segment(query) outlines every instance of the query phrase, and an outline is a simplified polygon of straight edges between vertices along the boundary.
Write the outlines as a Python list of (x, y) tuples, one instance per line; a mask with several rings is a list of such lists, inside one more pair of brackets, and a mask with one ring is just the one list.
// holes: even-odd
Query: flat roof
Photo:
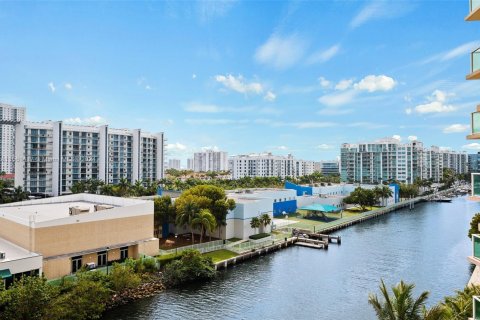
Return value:
[(0, 259), (0, 264), (6, 262), (23, 259), (28, 258), (41, 256), (35, 252), (31, 252), (6, 240), (2, 238), (0, 238), (0, 252), (4, 252), (5, 254), (5, 259)]

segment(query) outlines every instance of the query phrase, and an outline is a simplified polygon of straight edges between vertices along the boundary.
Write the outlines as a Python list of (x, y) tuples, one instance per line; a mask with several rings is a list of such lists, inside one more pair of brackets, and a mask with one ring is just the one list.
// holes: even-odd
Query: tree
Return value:
[(374, 191), (376, 197), (380, 199), (382, 199), (382, 205), (385, 206), (385, 200), (389, 198), (393, 195), (393, 193), (389, 186), (382, 185), (381, 187), (377, 186), (373, 189), (373, 193)]
[(160, 236), (160, 229), (164, 223), (175, 222), (175, 208), (173, 204), (170, 196), (163, 196), (159, 197), (154, 197), (154, 225), (156, 238)]
[(21, 278), (15, 282), (8, 290), (0, 291), (0, 315), (0, 319), (5, 320), (21, 320), (25, 319), (34, 320), (38, 320), (45, 319), (50, 306), (51, 301), (58, 295), (58, 290), (47, 283), (45, 277), (27, 276)]
[(400, 197), (405, 199), (414, 198), (418, 196), (419, 194), (419, 190), (417, 185), (411, 184), (400, 184)]
[(457, 319), (466, 320), (473, 317), (472, 311), (473, 309), (472, 304), (473, 296), (477, 296), (480, 295), (480, 286), (467, 286), (462, 290), (456, 291), (456, 296), (446, 297), (444, 301), (441, 305), (443, 306), (445, 315), (445, 319)]
[(138, 274), (136, 274), (134, 270), (130, 264), (126, 263), (123, 265), (114, 262), (110, 277), (110, 278), (114, 291), (120, 292), (126, 289), (133, 288), (140, 284), (141, 280)]
[(259, 218), (257, 217), (253, 217), (250, 222), (250, 225), (255, 231), (256, 234), (256, 229), (260, 227), (262, 224)]
[(377, 296), (378, 295), (369, 294), (369, 302), (374, 309), (379, 320), (417, 320), (426, 319), (430, 320), (434, 319), (439, 320), (443, 318), (443, 312), (437, 307), (428, 311), (425, 306), (429, 294), (428, 292), (422, 292), (418, 298), (413, 298), (413, 290), (415, 286), (414, 284), (407, 284), (402, 281), (397, 285), (392, 287), (392, 291), (393, 295), (390, 295), (383, 280), (381, 282), (380, 289), (383, 299), (381, 302)]
[(210, 236), (211, 239), (211, 234), (216, 227), (216, 222), (215, 218), (210, 212), (208, 209), (202, 209), (199, 213), (192, 221), (192, 225), (195, 227), (200, 227), (200, 243), (202, 243), (204, 233), (209, 230)]
[(348, 204), (352, 204), (356, 205), (360, 207), (362, 211), (366, 211), (367, 207), (375, 205), (378, 200), (377, 196), (373, 190), (366, 189), (359, 187), (358, 187), (352, 192), (351, 192), (349, 196), (348, 196), (344, 199), (344, 203)]
[(259, 222), (260, 220), (261, 226), (262, 224), (265, 232), (265, 228), (271, 223), (271, 218), (269, 214), (265, 213), (266, 214), (262, 214), (259, 218)]
[(207, 280), (213, 278), (215, 275), (215, 269), (211, 258), (203, 256), (198, 250), (184, 250), (180, 259), (172, 262), (166, 266), (162, 276), (165, 284), (170, 287), (178, 286), (180, 284), (194, 281)]
[(121, 197), (125, 197), (130, 195), (131, 193), (132, 186), (130, 182), (125, 178), (121, 178), (119, 182), (115, 187), (116, 187), (117, 195)]
[(206, 202), (209, 200), (204, 197), (201, 197), (189, 194), (183, 193), (175, 202), (176, 220), (176, 224), (179, 226), (191, 228), (190, 229), (192, 240), (192, 244), (194, 244), (194, 226), (192, 222), (194, 218), (196, 218), (200, 210), (202, 202)]
[(478, 226), (480, 222), (480, 213), (476, 213), (472, 218), (471, 222), (470, 223), (470, 228), (468, 234), (468, 236), (471, 240), (472, 235), (475, 234), (479, 234), (480, 232)]

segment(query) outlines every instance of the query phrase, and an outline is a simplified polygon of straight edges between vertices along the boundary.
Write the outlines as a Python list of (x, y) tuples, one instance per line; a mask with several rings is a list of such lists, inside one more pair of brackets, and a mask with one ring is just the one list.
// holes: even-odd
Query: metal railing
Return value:
[(159, 250), (159, 255), (176, 254), (180, 253), (183, 251), (189, 249), (193, 249), (197, 250), (202, 253), (206, 253), (222, 249), (230, 242), (226, 240), (225, 241), (225, 245), (223, 240), (215, 240), (217, 241), (213, 241), (205, 243), (190, 245), (167, 250)]
[(480, 9), (480, 0), (470, 0), (470, 13), (471, 13), (478, 9), (479, 7)]

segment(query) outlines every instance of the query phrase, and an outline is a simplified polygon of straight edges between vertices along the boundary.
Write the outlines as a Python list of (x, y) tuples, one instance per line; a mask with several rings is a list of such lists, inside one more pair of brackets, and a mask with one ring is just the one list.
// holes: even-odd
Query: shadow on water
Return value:
[(367, 301), (369, 292), (378, 292), (379, 279), (384, 279), (388, 285), (403, 280), (416, 283), (416, 292), (431, 291), (429, 303), (434, 304), (465, 286), (472, 271), (466, 257), (470, 254), (471, 245), (467, 235), (470, 219), (479, 209), (479, 203), (472, 204), (464, 198), (457, 198), (451, 203), (430, 203), (418, 204), (414, 210), (403, 209), (337, 232), (342, 238), (342, 246), (332, 244), (328, 251), (299, 247), (292, 247), (242, 264), (221, 272), (212, 282), (191, 285), (177, 290), (170, 290), (153, 297), (120, 308), (105, 315), (105, 319), (281, 319), (289, 318), (310, 319), (375, 319), (374, 314)]

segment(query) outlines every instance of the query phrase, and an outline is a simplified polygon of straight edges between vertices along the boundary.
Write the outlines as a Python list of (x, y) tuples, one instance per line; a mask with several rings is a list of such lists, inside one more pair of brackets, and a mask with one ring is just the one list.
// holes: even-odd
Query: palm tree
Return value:
[(261, 225), (260, 219), (257, 217), (253, 217), (251, 220), (250, 224), (251, 228), (253, 228), (255, 231), (256, 234), (256, 229), (260, 227)]
[(259, 220), (261, 224), (262, 226), (263, 224), (264, 231), (265, 233), (265, 228), (271, 223), (271, 219), (269, 214), (265, 213), (260, 216)]
[(456, 296), (446, 297), (444, 302), (441, 304), (444, 308), (445, 316), (446, 319), (467, 319), (473, 317), (473, 313), (472, 300), (473, 296), (477, 296), (480, 295), (480, 286), (467, 286), (462, 290), (456, 291)]
[(118, 190), (119, 196), (124, 197), (129, 195), (132, 186), (130, 182), (130, 181), (125, 178), (121, 178), (117, 186), (118, 188)]
[(191, 223), (193, 227), (199, 226), (201, 230), (200, 237), (200, 243), (202, 243), (204, 233), (209, 230), (210, 235), (210, 239), (212, 231), (216, 228), (216, 222), (215, 218), (208, 209), (202, 209), (196, 217), (192, 219)]
[(393, 196), (393, 193), (389, 186), (382, 186), (382, 188), (380, 190), (380, 196), (382, 199), (382, 205), (384, 206), (386, 205), (385, 200)]
[(184, 204), (177, 210), (176, 223), (178, 225), (183, 227), (187, 225), (190, 229), (192, 240), (192, 244), (194, 244), (194, 226), (192, 222), (196, 217), (198, 213), (198, 207), (194, 200), (195, 199), (189, 198), (187, 199), (186, 199)]
[(402, 281), (392, 288), (393, 295), (389, 295), (388, 289), (382, 279), (380, 289), (384, 301), (380, 301), (377, 295), (369, 294), (369, 302), (373, 307), (379, 320), (420, 320), (425, 319), (432, 320), (441, 320), (443, 317), (443, 311), (438, 307), (428, 310), (425, 306), (426, 301), (428, 298), (429, 292), (426, 291), (421, 293), (419, 297), (415, 299), (412, 296), (415, 285), (413, 284), (407, 284)]

